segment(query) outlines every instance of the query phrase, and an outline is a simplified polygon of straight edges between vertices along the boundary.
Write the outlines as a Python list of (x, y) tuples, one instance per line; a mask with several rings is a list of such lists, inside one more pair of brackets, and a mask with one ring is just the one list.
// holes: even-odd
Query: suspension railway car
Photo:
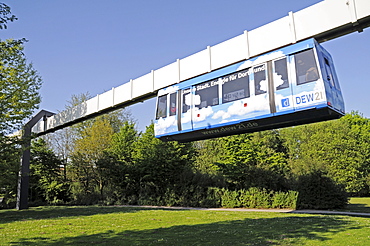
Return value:
[(344, 105), (343, 98), (330, 54), (312, 38), (248, 60), (243, 61), (176, 84), (163, 89), (158, 92), (155, 124), (155, 136), (164, 141), (174, 141), (185, 142), (243, 133), (259, 131), (316, 122), (338, 118), (344, 115)]

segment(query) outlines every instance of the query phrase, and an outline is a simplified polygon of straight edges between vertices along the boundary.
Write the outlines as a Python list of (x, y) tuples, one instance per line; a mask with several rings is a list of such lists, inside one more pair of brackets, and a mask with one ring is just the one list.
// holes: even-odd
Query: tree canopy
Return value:
[[(20, 147), (21, 141), (15, 137), (9, 137), (9, 135), (21, 129), (26, 119), (30, 117), (38, 107), (41, 99), (39, 93), (42, 82), (41, 78), (31, 63), (28, 63), (24, 52), (25, 39), (14, 40), (14, 39), (0, 40), (0, 134), (0, 168), (2, 176), (0, 183), (1, 194), (4, 196), (3, 203), (11, 203), (14, 198), (16, 193), (17, 179), (19, 168), (21, 152)], [(7, 23), (17, 19), (11, 12), (10, 6), (0, 2), (0, 29), (7, 29)]]
[[(37, 109), (41, 99), (39, 94), (39, 90), (43, 81), (40, 76), (34, 68), (32, 64), (27, 62), (24, 52), (24, 47), (25, 39), (13, 40), (15, 39), (9, 39), (7, 40), (0, 40), (0, 116), (0, 134), (5, 135), (11, 133), (15, 130), (19, 130), (23, 121), (27, 118), (31, 116), (35, 109)], [(0, 3), (0, 29), (7, 28), (6, 22), (17, 20), (15, 16), (11, 14), (10, 7), (3, 3)]]
[(7, 29), (7, 24), (8, 22), (12, 22), (16, 20), (17, 20), (17, 18), (16, 16), (11, 14), (11, 10), (9, 6), (4, 3), (0, 3), (0, 29)]

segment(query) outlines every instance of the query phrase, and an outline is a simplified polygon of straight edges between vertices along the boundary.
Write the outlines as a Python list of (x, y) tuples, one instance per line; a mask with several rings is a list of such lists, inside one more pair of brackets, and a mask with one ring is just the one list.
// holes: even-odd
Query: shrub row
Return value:
[(176, 195), (172, 192), (166, 192), (166, 195), (155, 201), (152, 199), (139, 199), (138, 205), (154, 205), (177, 206), (220, 207), (231, 208), (263, 208), (267, 209), (274, 208), (286, 208), (295, 209), (297, 205), (298, 192), (294, 191), (282, 192), (269, 191), (265, 189), (253, 187), (248, 189), (234, 190), (230, 190), (223, 188), (209, 187), (205, 192), (197, 191), (193, 196), (196, 200), (191, 199), (190, 197), (186, 197), (182, 195)]
[(288, 208), (295, 209), (297, 204), (298, 192), (294, 191), (283, 192), (281, 191), (276, 192), (254, 187), (250, 187), (252, 188), (239, 190), (234, 191), (225, 189), (220, 189), (221, 197), (221, 206), (227, 208), (235, 208), (239, 207), (248, 208), (263, 208), (267, 209), (274, 208)]

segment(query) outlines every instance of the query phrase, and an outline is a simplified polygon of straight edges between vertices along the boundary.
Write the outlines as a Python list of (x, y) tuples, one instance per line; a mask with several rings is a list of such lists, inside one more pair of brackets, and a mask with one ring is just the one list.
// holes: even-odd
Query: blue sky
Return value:
[[(9, 24), (7, 30), (0, 30), (0, 39), (15, 38), (25, 38), (29, 40), (25, 49), (26, 56), (43, 78), (43, 86), (41, 90), (42, 101), (40, 108), (55, 112), (63, 110), (71, 96), (87, 92), (94, 96), (102, 93), (147, 73), (171, 63), (178, 58), (182, 58), (243, 33), (244, 30), (251, 30), (287, 15), (290, 10), (294, 12), (321, 1), (313, 0), (261, 0), (257, 1), (243, 0), (190, 0), (184, 1), (162, 0), (137, 0), (133, 1), (123, 0), (39, 0), (35, 1), (23, 0), (3, 0), (20, 20)], [(342, 89), (347, 111), (357, 110), (366, 117), (370, 117), (370, 54), (370, 27), (361, 33), (355, 33), (323, 43), (324, 47), (330, 52), (333, 57)], [(143, 129), (154, 117), (155, 100), (150, 100), (130, 108), (139, 125), (139, 129)]]

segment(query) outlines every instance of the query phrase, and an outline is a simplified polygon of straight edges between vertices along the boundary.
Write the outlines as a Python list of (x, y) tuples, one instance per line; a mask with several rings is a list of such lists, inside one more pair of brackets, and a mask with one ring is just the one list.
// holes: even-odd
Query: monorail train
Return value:
[(328, 52), (313, 39), (309, 39), (223, 68), (179, 83), (160, 90), (158, 93), (155, 123), (155, 136), (164, 141), (174, 141), (185, 142), (243, 133), (272, 129), (309, 123), (338, 118), (344, 115), (344, 104), (343, 99), (331, 56)]

